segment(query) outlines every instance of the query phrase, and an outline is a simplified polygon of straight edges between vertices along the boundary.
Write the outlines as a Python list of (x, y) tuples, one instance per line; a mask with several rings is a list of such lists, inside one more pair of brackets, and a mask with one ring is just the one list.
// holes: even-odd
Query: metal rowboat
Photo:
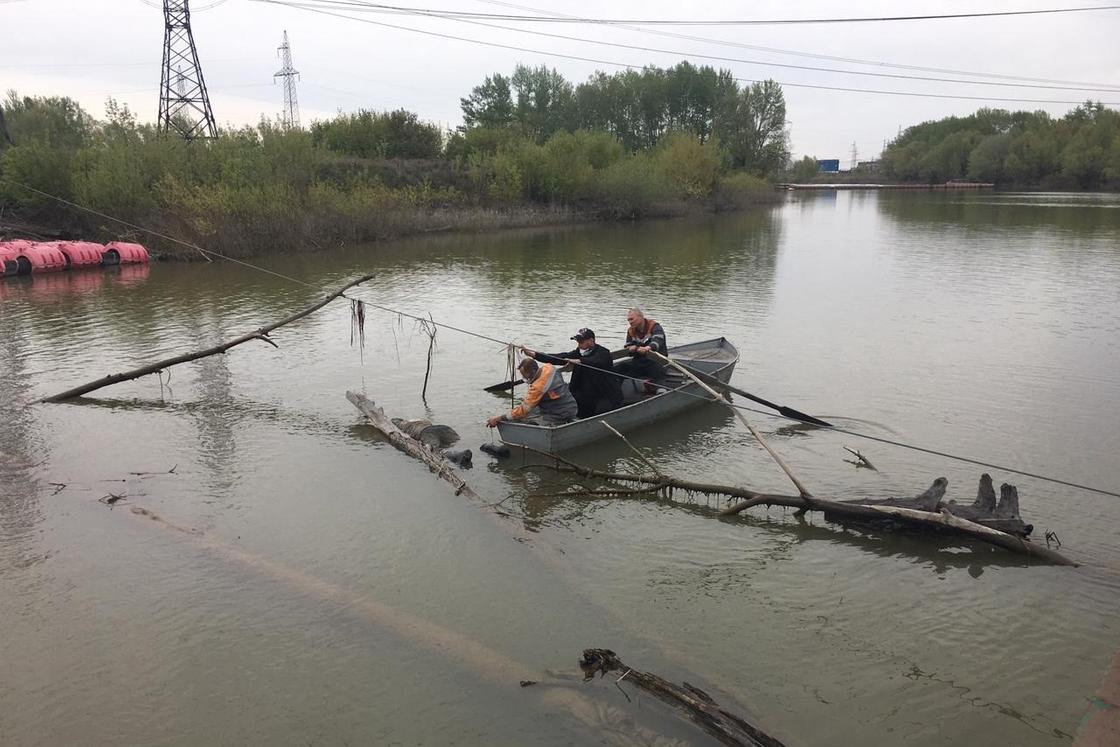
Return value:
[[(683, 410), (704, 404), (703, 399), (710, 399), (710, 394), (676, 370), (670, 369), (655, 393), (646, 393), (641, 384), (632, 380), (623, 380), (624, 406), (610, 412), (558, 426), (545, 426), (505, 420), (498, 425), (499, 436), (504, 443), (515, 446), (525, 446), (551, 453), (569, 450), (612, 435), (598, 421), (605, 421), (624, 434), (669, 417)], [(728, 383), (739, 358), (738, 350), (725, 338), (720, 338), (673, 347), (671, 356), (679, 363)]]

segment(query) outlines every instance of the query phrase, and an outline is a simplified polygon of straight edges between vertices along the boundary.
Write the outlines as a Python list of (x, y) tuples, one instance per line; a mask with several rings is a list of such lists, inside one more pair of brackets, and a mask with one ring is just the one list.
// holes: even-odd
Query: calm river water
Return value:
[[(133, 273), (95, 272), (0, 283), (0, 744), (609, 744), (655, 733), (696, 744), (705, 740), (644, 696), (624, 695), (611, 680), (520, 688), (517, 681), (573, 672), (583, 647), (611, 647), (629, 664), (701, 686), (791, 745), (1068, 744), (1120, 640), (1120, 499), (992, 470), (994, 479), (1018, 485), (1024, 516), (1085, 565), (1077, 569), (1028, 566), (1019, 557), (982, 547), (852, 529), (774, 509), (720, 522), (707, 502), (531, 497), (565, 490), (578, 480), (476, 452), (491, 436), (482, 421), (509, 402), (481, 389), (506, 377), (502, 347), (446, 330), (438, 333), (426, 406), (420, 397), (428, 340), (412, 321), (369, 309), (364, 354), (351, 344), (350, 309), (344, 300), (273, 334), (279, 350), (257, 343), (106, 390), (79, 404), (28, 406), (32, 400), (95, 377), (242, 333), (293, 311), (362, 272), (377, 273), (355, 296), (543, 349), (566, 349), (576, 328), (590, 325), (609, 345), (621, 342), (628, 304), (640, 302), (677, 343), (726, 335), (743, 353), (733, 381), (743, 388), (855, 429), (1117, 491), (1120, 482), (1120, 198), (1090, 194), (798, 194), (774, 209), (701, 219), (422, 239), (267, 260), (268, 267), (314, 287), (227, 264), (158, 265)], [(917, 494), (942, 474), (957, 500), (972, 500), (982, 468), (747, 413), (812, 491), (840, 498)], [(678, 421), (634, 432), (631, 440), (673, 475), (790, 493), (784, 477), (725, 409), (703, 406)], [(502, 511), (471, 504), (373, 434), (343, 395), (361, 389), (392, 414), (453, 425), (477, 454), (469, 483)], [(597, 467), (645, 470), (620, 443), (606, 441), (572, 456)], [(881, 471), (853, 468), (844, 445), (861, 449)]]

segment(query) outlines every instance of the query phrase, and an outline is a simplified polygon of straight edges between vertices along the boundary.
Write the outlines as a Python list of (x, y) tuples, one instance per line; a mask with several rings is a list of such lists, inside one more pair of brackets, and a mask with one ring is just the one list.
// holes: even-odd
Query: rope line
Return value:
[(54, 195), (22, 183), (0, 176), (0, 182), (7, 183), (59, 202), (76, 209), (116, 222), (134, 229), (198, 251), (208, 262), (212, 262), (209, 255), (256, 270), (311, 288), (316, 288), (317, 286), (298, 279), (242, 260), (237, 259), (213, 250), (204, 249), (196, 244), (164, 234), (159, 232)]
[[(1114, 497), (1120, 498), (1120, 492), (1095, 487), (959, 455), (855, 431), (832, 425), (815, 427), (889, 445), (989, 468)], [(428, 317), (421, 317), (391, 308), (366, 301), (366, 305), (391, 313), (414, 319), (421, 319), (433, 324), (474, 337), (499, 344), (507, 348), (523, 346), (516, 343), (506, 341), (437, 321)], [(724, 405), (738, 410), (799, 423), (805, 422), (779, 413), (724, 401)], [(612, 375), (625, 380), (644, 382), (645, 380), (616, 371), (580, 364), (587, 368)], [(714, 402), (710, 397), (696, 393), (676, 389), (670, 391), (707, 402)]]
[[(1015, 474), (1109, 496), (1120, 498), (1120, 492), (1098, 488), (1044, 475), (971, 458), (833, 426), (815, 426), (851, 436)], [(209, 261), (207, 254), (310, 288), (318, 288), (314, 284), (211, 250), (203, 249), (195, 244), (140, 226), (4, 177), (0, 177), (0, 181), (19, 187), (77, 209), (117, 222), (135, 229), (199, 251)], [(342, 293), (339, 296), (352, 301), (360, 301), (370, 307), (501, 345), (508, 353), (522, 345), (435, 320), (430, 316), (422, 317)], [(804, 421), (777, 413), (723, 401), (726, 406), (739, 410), (800, 423)], [(615, 371), (588, 366), (588, 368), (636, 382), (644, 380)], [(706, 396), (677, 389), (676, 393), (708, 402), (714, 401)]]

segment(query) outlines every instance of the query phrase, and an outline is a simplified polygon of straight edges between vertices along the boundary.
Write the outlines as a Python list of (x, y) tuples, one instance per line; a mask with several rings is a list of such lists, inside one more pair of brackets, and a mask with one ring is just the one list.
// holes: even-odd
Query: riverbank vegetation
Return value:
[(1088, 101), (1060, 118), (1053, 118), (1045, 112), (1013, 112), (997, 109), (981, 109), (967, 117), (950, 117), (909, 127), (885, 149), (881, 168), (888, 178), (900, 181), (935, 183), (963, 179), (996, 183), (997, 187), (1088, 190), (1120, 188), (1120, 112)]
[(517, 67), (511, 76), (491, 75), (462, 100), (464, 126), (450, 134), (406, 111), (345, 113), (296, 131), (263, 120), (258, 126), (222, 130), (216, 139), (190, 142), (162, 135), (112, 100), (107, 103), (105, 120), (96, 120), (69, 98), (7, 96), (3, 106), (9, 139), (0, 140), (0, 198), (4, 223), (46, 226), (63, 234), (95, 239), (128, 237), (142, 240), (164, 256), (198, 256), (185, 247), (131, 231), (113, 220), (78, 210), (12, 183), (22, 184), (102, 213), (233, 256), (351, 243), (432, 230), (473, 229), (599, 219), (627, 219), (733, 209), (775, 198), (768, 178), (784, 169), (789, 158), (782, 91), (772, 81), (740, 88), (727, 72), (681, 64), (673, 68), (598, 74), (577, 87), (549, 68)]

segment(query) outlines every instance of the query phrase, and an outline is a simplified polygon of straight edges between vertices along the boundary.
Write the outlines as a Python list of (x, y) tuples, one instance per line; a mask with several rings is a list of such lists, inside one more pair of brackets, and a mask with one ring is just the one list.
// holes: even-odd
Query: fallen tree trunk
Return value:
[(1013, 485), (1003, 484), (998, 505), (990, 475), (985, 472), (981, 477), (976, 500), (971, 504), (959, 504), (955, 501), (941, 502), (948, 481), (939, 477), (927, 491), (912, 499), (868, 499), (856, 501), (844, 501), (848, 503), (869, 506), (874, 505), (893, 506), (931, 512), (943, 509), (957, 517), (1019, 537), (1029, 536), (1034, 526), (1026, 523), (1020, 516), (1017, 488)]
[[(626, 671), (623, 678), (683, 712), (684, 716), (722, 743), (739, 747), (784, 747), (783, 743), (719, 706), (703, 691), (686, 683), (679, 687), (653, 674), (631, 670), (607, 649), (586, 649), (580, 663), (586, 682), (595, 672)], [(451, 465), (430, 447), (402, 430), (369, 397), (349, 390), (345, 395), (396, 448), (428, 465), (430, 469), (455, 487), (456, 494), (483, 501), (457, 474)], [(639, 727), (639, 733), (632, 736), (632, 742), (644, 744), (659, 741), (661, 737)], [(543, 684), (526, 677), (520, 677), (522, 687)], [(592, 718), (583, 719), (588, 725), (595, 726)]]
[(546, 676), (499, 649), (492, 648), (451, 627), (419, 617), (376, 598), (324, 578), (320, 578), (274, 558), (252, 553), (242, 547), (193, 529), (176, 525), (139, 506), (133, 506), (130, 513), (150, 526), (158, 526), (190, 541), (213, 556), (252, 572), (291, 591), (328, 606), (331, 611), (373, 624), (397, 637), (401, 641), (474, 675), (480, 680), (496, 687), (508, 687), (517, 682), (537, 685), (531, 692), (539, 696), (539, 707), (565, 715), (589, 730), (604, 743), (624, 747), (641, 747), (667, 743), (668, 738), (648, 727), (636, 723), (630, 732), (612, 728), (610, 705), (605, 707), (602, 694), (589, 694), (576, 689), (570, 680)]
[(627, 682), (649, 693), (680, 711), (689, 719), (722, 744), (737, 747), (785, 747), (781, 741), (767, 734), (740, 717), (725, 710), (705, 692), (685, 682), (681, 685), (677, 685), (657, 675), (635, 669), (623, 663), (614, 652), (608, 649), (585, 649), (580, 661), (585, 683), (597, 674), (602, 676), (609, 672), (623, 673), (617, 682)]
[[(807, 496), (793, 496), (762, 493), (739, 487), (689, 481), (667, 476), (653, 476), (608, 472), (584, 467), (553, 454), (524, 447), (554, 461), (552, 468), (606, 480), (657, 486), (654, 492), (672, 493), (673, 489), (708, 495), (718, 495), (745, 499), (718, 513), (722, 516), (732, 516), (755, 506), (782, 506), (807, 511), (823, 511), (827, 518), (879, 523), (890, 521), (926, 529), (947, 531), (998, 546), (1013, 552), (1057, 565), (1078, 566), (1076, 562), (1049, 548), (988, 526), (953, 515), (946, 504), (940, 503), (948, 481), (941, 477), (917, 499), (930, 506), (932, 511), (900, 506), (854, 503)], [(1017, 513), (1017, 493), (1015, 499)]]
[(364, 414), (370, 423), (388, 439), (391, 444), (399, 450), (425, 463), (431, 471), (454, 487), (456, 495), (461, 495), (481, 503), (485, 503), (458, 474), (450, 463), (426, 444), (400, 430), (384, 412), (382, 408), (378, 406), (364, 395), (353, 391), (347, 391), (346, 396), (349, 401)]
[(888, 520), (921, 528), (933, 528), (949, 531), (1002, 547), (1010, 551), (1058, 565), (1074, 566), (1078, 564), (1050, 548), (1033, 543), (1026, 539), (1012, 535), (954, 515), (942, 504), (936, 512), (895, 506), (879, 505), (868, 505), (815, 498), (807, 500), (799, 496), (777, 496), (763, 495), (740, 503), (720, 512), (722, 516), (730, 516), (752, 507), (762, 505), (772, 506), (777, 505), (806, 510), (823, 511), (827, 517), (835, 519), (877, 522)]
[(347, 284), (316, 303), (279, 321), (262, 327), (254, 331), (228, 341), (203, 350), (184, 354), (146, 365), (139, 368), (105, 377), (39, 400), (40, 403), (61, 402), (118, 383), (131, 380), (162, 371), (168, 367), (225, 352), (231, 348), (255, 339), (277, 346), (268, 336), (271, 331), (308, 316), (342, 295), (351, 288), (372, 279), (375, 275), (369, 274)]

